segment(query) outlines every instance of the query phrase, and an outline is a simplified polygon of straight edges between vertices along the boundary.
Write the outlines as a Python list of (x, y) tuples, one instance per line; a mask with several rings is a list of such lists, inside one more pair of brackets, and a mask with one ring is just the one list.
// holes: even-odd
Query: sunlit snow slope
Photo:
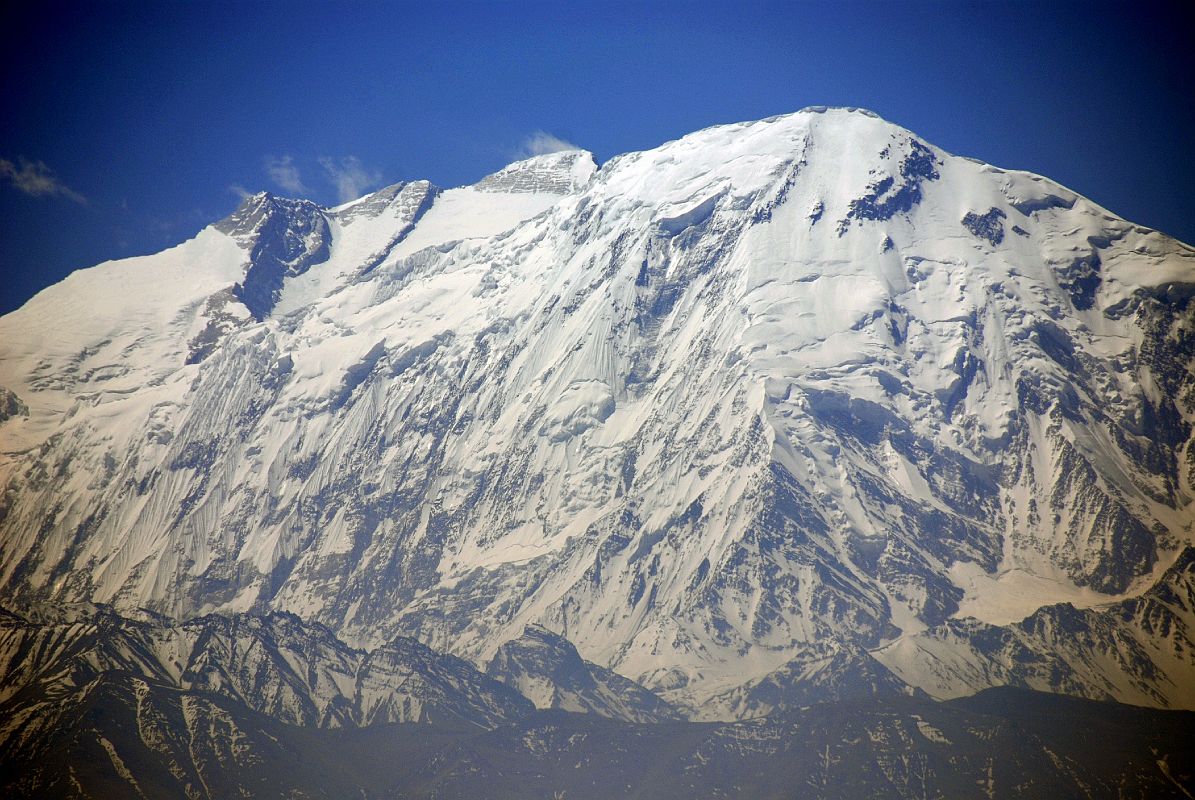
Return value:
[[(262, 194), (173, 251), (80, 271), (0, 321), (0, 584), (8, 601), (88, 600), (188, 617), (213, 611), (287, 611), (328, 626), (349, 642), (374, 648), (402, 633), (483, 664), (531, 623), (567, 637), (584, 657), (708, 715), (745, 715), (777, 706), (758, 687), (908, 683), (942, 697), (1018, 680), (991, 634), (1055, 602), (1117, 615), (1115, 656), (1077, 667), (1060, 691), (1192, 707), (1194, 602), (1166, 599), (1174, 625), (1116, 611), (1163, 579), (1192, 591), (1182, 547), (1195, 541), (1195, 250), (1121, 219), (1047, 179), (952, 156), (865, 111), (811, 109), (762, 121), (717, 127), (597, 166), (578, 150), (521, 161), (471, 187), (443, 191), (423, 181), (396, 185), (334, 210)], [(1029, 654), (1058, 647), (1058, 638), (1024, 636)]]

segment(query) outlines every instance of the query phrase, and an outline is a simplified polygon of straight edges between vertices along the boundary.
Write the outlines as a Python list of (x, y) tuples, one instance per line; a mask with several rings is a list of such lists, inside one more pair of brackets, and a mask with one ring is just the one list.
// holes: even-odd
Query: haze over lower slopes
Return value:
[(945, 148), (1001, 166), (1043, 173), (1133, 221), (1193, 241), (1195, 167), (1186, 150), (1193, 121), (1190, 82), (1195, 66), (1178, 5), (861, 3), (849, 4), (584, 3), (478, 4), (175, 4), (107, 3), (96, 6), (24, 4), (2, 12), (6, 41), (0, 59), (0, 313), (14, 308), (70, 271), (111, 258), (154, 252), (182, 241), (235, 208), (240, 191), (268, 190), (329, 203), (400, 180), (429, 179), (441, 186), (464, 185), (556, 140), (584, 146), (602, 162), (619, 153), (641, 150), (711, 124), (766, 117), (812, 104), (865, 105)]

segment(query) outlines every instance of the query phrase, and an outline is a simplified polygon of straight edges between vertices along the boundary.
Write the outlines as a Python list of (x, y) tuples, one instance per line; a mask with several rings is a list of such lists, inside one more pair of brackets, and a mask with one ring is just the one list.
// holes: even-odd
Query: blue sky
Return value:
[(602, 161), (620, 152), (647, 148), (711, 124), (765, 117), (814, 104), (865, 106), (952, 152), (1050, 176), (1130, 219), (1195, 243), (1195, 124), (1195, 54), (1180, 3), (890, 2), (802, 3), (605, 2), (501, 3), (139, 2), (25, 3), (0, 15), (0, 314), (72, 270), (110, 259), (152, 252), (182, 241), (235, 208), (238, 191), (270, 190), (334, 205), (343, 194), (406, 179), (426, 178), (444, 187), (471, 182), (525, 153), (540, 133), (583, 145)]

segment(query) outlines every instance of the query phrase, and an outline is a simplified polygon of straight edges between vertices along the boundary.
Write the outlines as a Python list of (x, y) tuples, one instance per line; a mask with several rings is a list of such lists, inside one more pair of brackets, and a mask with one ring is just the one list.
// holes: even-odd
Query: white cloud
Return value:
[(242, 185), (235, 183), (227, 187), (230, 193), (234, 194), (238, 199), (243, 200), (251, 196), (251, 193)]
[(337, 160), (329, 157), (320, 157), (320, 162), (337, 191), (339, 202), (345, 203), (358, 198), (368, 190), (380, 184), (382, 180), (381, 172), (364, 168), (359, 158), (350, 155)]
[(269, 179), (284, 191), (293, 194), (302, 195), (311, 194), (302, 181), (299, 169), (293, 162), (292, 156), (288, 155), (278, 157), (266, 156), (263, 161), (265, 171)]
[(524, 140), (523, 149), (528, 156), (535, 156), (562, 151), (583, 149), (573, 143), (541, 130), (537, 130)]
[(9, 183), (18, 190), (26, 194), (37, 197), (62, 197), (85, 205), (87, 201), (84, 196), (61, 183), (47, 165), (40, 161), (30, 161), (19, 157), (16, 164), (5, 159), (0, 159), (0, 178)]

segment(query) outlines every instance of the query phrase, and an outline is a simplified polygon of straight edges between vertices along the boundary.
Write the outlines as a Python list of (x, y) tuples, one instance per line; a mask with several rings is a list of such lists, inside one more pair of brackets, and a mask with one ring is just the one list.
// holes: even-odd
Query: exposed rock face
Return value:
[(217, 230), (230, 236), (250, 248), (249, 263), (243, 280), (233, 287), (232, 294), (245, 305), (256, 320), (262, 320), (270, 313), (280, 296), (286, 278), (301, 275), (314, 265), (325, 261), (329, 256), (330, 231), (323, 211), (311, 201), (284, 200), (265, 193), (246, 199), (234, 214), (213, 226)]
[[(425, 182), (402, 184), (334, 210), (262, 196), (173, 251), (80, 272), (0, 321), (0, 381), (29, 407), (0, 426), (0, 590), (10, 603), (87, 599), (187, 618), (212, 613), (290, 611), (374, 652), (403, 635), (483, 665), (530, 623), (564, 634), (592, 661), (684, 707), (754, 715), (781, 694), (890, 681), (868, 652), (925, 691), (948, 695), (1015, 678), (1013, 649), (1047, 659), (1064, 636), (1009, 628), (1028, 616), (1046, 627), (1080, 624), (1049, 607), (1072, 601), (1080, 618), (1107, 621), (1091, 607), (1143, 598), (1195, 535), (1195, 290), (1195, 253), (1180, 242), (1124, 221), (1046, 179), (954, 157), (863, 111), (815, 108), (785, 117), (715, 128), (595, 167), (585, 153), (554, 154), (515, 164), (474, 186), (440, 192)], [(931, 639), (978, 668), (928, 676), (887, 656)], [(1133, 695), (1153, 704), (1189, 705), (1186, 695), (1142, 674)], [(853, 665), (827, 683), (800, 661), (825, 649)], [(1078, 667), (1052, 688), (1124, 697)], [(1159, 623), (1144, 611), (1114, 626), (1139, 643)], [(1161, 671), (1173, 685), (1195, 683), (1182, 659)]]
[(28, 408), (15, 393), (0, 386), (0, 423), (13, 417), (28, 415)]

